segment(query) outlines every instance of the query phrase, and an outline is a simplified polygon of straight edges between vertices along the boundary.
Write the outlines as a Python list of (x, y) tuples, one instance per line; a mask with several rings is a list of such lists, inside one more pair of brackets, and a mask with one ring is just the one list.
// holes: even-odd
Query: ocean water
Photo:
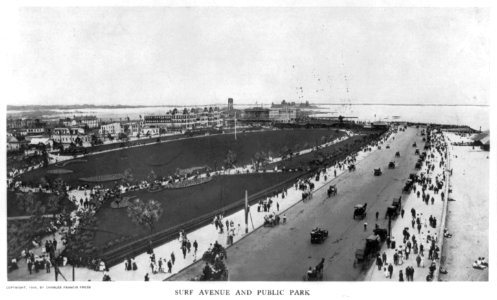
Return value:
[[(443, 105), (435, 106), (397, 105), (361, 105), (325, 104), (319, 105), (314, 110), (318, 115), (333, 116), (355, 117), (360, 121), (391, 121), (396, 120), (414, 122), (466, 125), (476, 129), (489, 130), (490, 106), (447, 106)], [(159, 114), (167, 112), (172, 107), (142, 107), (140, 108), (125, 108), (103, 109), (105, 108), (55, 110), (49, 113), (42, 114), (42, 118), (56, 118), (71, 117), (74, 115), (96, 115), (98, 118), (118, 120), (122, 118), (138, 119), (140, 115), (155, 114)], [(242, 109), (255, 105), (235, 105), (235, 108)], [(13, 114), (18, 115), (19, 111), (8, 111), (8, 114)], [(268, 104), (263, 107), (269, 107)]]
[(371, 121), (389, 121), (398, 120), (412, 122), (463, 125), (467, 125), (474, 129), (489, 130), (490, 106), (450, 106), (446, 105), (434, 106), (398, 105), (320, 105), (318, 110), (321, 113), (333, 116), (357, 117), (358, 120)]

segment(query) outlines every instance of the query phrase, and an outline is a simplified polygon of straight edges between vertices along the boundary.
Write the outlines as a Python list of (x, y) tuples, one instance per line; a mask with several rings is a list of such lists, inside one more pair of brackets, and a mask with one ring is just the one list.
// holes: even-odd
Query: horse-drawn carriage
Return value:
[(412, 179), (408, 179), (406, 182), (404, 187), (402, 191), (405, 194), (409, 194), (411, 191), (413, 187), (414, 182), (413, 181)]
[(387, 229), (376, 227), (373, 231), (374, 235), (376, 235), (380, 237), (380, 241), (382, 242), (385, 241), (388, 235), (388, 233)]
[(355, 171), (356, 169), (356, 168), (355, 164), (350, 164), (348, 167), (349, 172)]
[(310, 234), (311, 236), (311, 244), (320, 243), (324, 242), (328, 236), (328, 231), (323, 229), (319, 227), (317, 227), (313, 229)]
[(385, 218), (389, 217), (394, 218), (395, 218), (400, 214), (401, 208), (401, 197), (397, 198), (394, 198), (392, 202), (391, 206), (387, 207), (387, 212), (386, 210)]
[(315, 268), (310, 267), (306, 274), (303, 278), (304, 281), (320, 281), (323, 279), (324, 259), (324, 257), (318, 264)]
[(400, 152), (396, 152), (395, 155), (395, 157), (400, 157)]
[(376, 256), (380, 249), (380, 237), (377, 235), (370, 235), (366, 240), (364, 247), (356, 250), (354, 264), (353, 263), (354, 268), (358, 265), (356, 264), (361, 264), (362, 266), (362, 270), (366, 268), (369, 261)]
[(337, 188), (336, 185), (332, 185), (328, 188), (327, 193), (329, 199), (332, 196), (336, 196), (337, 192)]
[(388, 167), (390, 169), (394, 169), (395, 167), (395, 163), (396, 162), (393, 161), (389, 162)]
[(373, 174), (374, 172), (374, 176), (380, 176), (382, 173), (381, 168), (375, 168)]
[(367, 207), (367, 203), (363, 203), (365, 204), (358, 204), (354, 206), (354, 209), (353, 218), (355, 221), (356, 217), (359, 219), (363, 219), (366, 217), (367, 213), (366, 211)]

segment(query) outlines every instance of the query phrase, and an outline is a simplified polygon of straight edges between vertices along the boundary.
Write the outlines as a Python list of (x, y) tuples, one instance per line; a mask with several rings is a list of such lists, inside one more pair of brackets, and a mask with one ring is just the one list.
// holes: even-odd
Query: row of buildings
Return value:
[(23, 118), (7, 118), (8, 144), (8, 150), (14, 150), (19, 149), (21, 143), (40, 142), (54, 144), (62, 144), (65, 148), (72, 144), (85, 147), (110, 141), (123, 140), (131, 138), (148, 137), (155, 136), (170, 132), (183, 132), (196, 129), (232, 127), (237, 120), (240, 124), (263, 123), (287, 123), (294, 122), (299, 116), (299, 109), (293, 106), (278, 105), (277, 107), (268, 108), (256, 107), (238, 110), (233, 107), (233, 99), (229, 98), (227, 107), (222, 109), (218, 107), (189, 108), (179, 109), (175, 108), (160, 114), (146, 115), (135, 120), (106, 121), (100, 119), (93, 115), (85, 116), (76, 116), (53, 120), (47, 120)]

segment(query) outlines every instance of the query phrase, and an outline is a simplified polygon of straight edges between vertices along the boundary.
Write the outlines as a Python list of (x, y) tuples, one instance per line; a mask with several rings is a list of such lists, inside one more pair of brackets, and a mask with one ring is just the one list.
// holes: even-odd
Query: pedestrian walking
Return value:
[(367, 222), (364, 222), (364, 231), (368, 230), (367, 229), (367, 224), (368, 226)]
[(399, 281), (402, 282), (404, 281), (404, 276), (402, 270), (399, 270)]
[(32, 274), (32, 270), (33, 264), (31, 260), (32, 259), (29, 259), (27, 265), (30, 276)]
[(380, 272), (383, 264), (383, 263), (381, 258), (379, 254), (378, 254), (376, 259), (376, 263), (378, 267), (378, 269)]
[(171, 256), (171, 261), (174, 266), (175, 260), (175, 255), (173, 251), (170, 256)]
[(387, 263), (387, 257), (386, 252), (383, 252), (382, 257), (383, 264), (386, 265)]
[(171, 273), (172, 271), (172, 264), (170, 259), (167, 263), (168, 271), (168, 273)]
[(149, 275), (147, 272), (144, 278), (144, 281), (149, 281)]
[(193, 244), (195, 255), (197, 252), (198, 248), (198, 244), (196, 240), (195, 240)]
[(279, 211), (279, 203), (277, 201), (276, 205), (277, 207), (277, 211)]
[(421, 256), (418, 254), (416, 258), (417, 266), (419, 269), (421, 262)]
[(379, 213), (377, 210), (376, 215), (376, 219), (377, 221), (379, 217)]
[(392, 264), (389, 264), (388, 269), (389, 275), (389, 279), (391, 279), (393, 274), (393, 271), (394, 269)]
[(186, 256), (187, 250), (185, 246), (182, 246), (181, 248), (183, 255), (184, 259), (186, 259)]
[(401, 209), (401, 218), (403, 218), (405, 212), (404, 209)]

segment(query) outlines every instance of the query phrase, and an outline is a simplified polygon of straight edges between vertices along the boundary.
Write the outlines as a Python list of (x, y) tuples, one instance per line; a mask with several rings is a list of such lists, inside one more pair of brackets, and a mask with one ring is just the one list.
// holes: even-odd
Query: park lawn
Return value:
[(72, 174), (52, 175), (46, 174), (46, 171), (57, 168), (56, 166), (32, 171), (21, 176), (23, 182), (35, 184), (39, 182), (42, 177), (52, 178), (58, 176), (71, 185), (83, 184), (78, 178), (120, 173), (129, 168), (136, 179), (145, 179), (152, 169), (157, 175), (166, 176), (174, 174), (178, 168), (182, 169), (206, 165), (210, 167), (219, 169), (223, 164), (229, 149), (237, 155), (236, 165), (245, 165), (250, 163), (256, 152), (261, 151), (267, 152), (271, 151), (278, 155), (284, 147), (295, 150), (297, 144), (301, 150), (305, 143), (310, 147), (321, 143), (322, 136), (336, 138), (345, 133), (331, 129), (296, 129), (294, 130), (282, 130), (242, 133), (238, 133), (236, 141), (233, 134), (207, 136), (178, 140), (135, 148), (115, 151), (85, 157), (87, 162), (67, 165), (63, 168), (74, 170)]
[[(157, 192), (149, 192), (145, 190), (127, 193), (127, 196), (134, 195), (143, 200), (153, 199), (160, 202), (164, 211), (156, 227), (154, 233), (186, 222), (224, 207), (240, 200), (242, 205), (246, 190), (251, 194), (276, 185), (286, 180), (296, 177), (303, 173), (295, 172), (286, 172), (284, 173), (269, 173), (215, 176), (211, 182), (182, 189), (170, 189)], [(115, 209), (110, 208), (110, 200), (101, 207), (96, 216), (99, 230), (96, 234), (95, 243), (96, 248), (104, 246), (109, 242), (123, 236), (138, 238), (148, 235), (150, 231), (142, 226), (134, 224), (128, 216), (126, 208)]]

